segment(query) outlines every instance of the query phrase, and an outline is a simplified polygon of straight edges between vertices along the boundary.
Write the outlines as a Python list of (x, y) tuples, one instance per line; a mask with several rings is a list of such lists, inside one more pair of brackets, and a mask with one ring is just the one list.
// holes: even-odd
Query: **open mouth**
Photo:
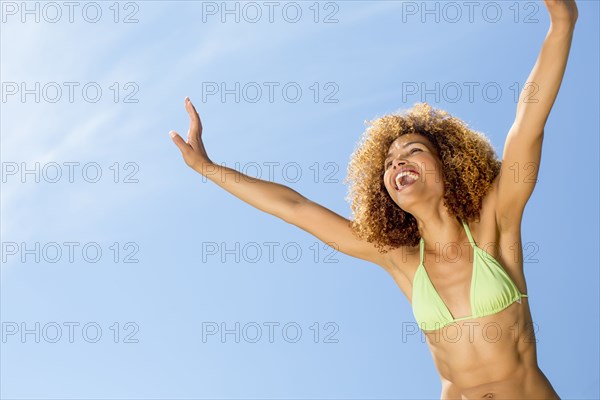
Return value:
[(400, 191), (411, 185), (418, 180), (419, 174), (413, 171), (404, 171), (396, 176), (395, 183), (395, 190)]

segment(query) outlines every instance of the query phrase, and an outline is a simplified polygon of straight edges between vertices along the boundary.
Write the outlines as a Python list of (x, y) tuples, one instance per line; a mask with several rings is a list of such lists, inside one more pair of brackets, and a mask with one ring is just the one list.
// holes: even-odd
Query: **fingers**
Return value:
[(198, 123), (196, 124), (200, 125), (200, 119), (198, 114), (196, 110), (189, 97), (185, 97), (185, 106), (190, 116), (191, 122)]
[(202, 127), (200, 119), (198, 114), (196, 110), (189, 97), (185, 97), (185, 107), (188, 112), (190, 116), (190, 124), (187, 137), (187, 140), (195, 149), (197, 145), (200, 139), (199, 139), (202, 133)]
[(185, 107), (190, 117), (190, 126), (187, 135), (187, 141), (182, 138), (176, 131), (170, 131), (169, 133), (172, 140), (177, 146), (186, 160), (188, 160), (199, 147), (200, 138), (202, 130), (202, 127), (199, 116), (189, 97), (185, 97)]
[(175, 143), (182, 153), (182, 154), (188, 151), (189, 150), (189, 146), (178, 133), (174, 131), (170, 131), (170, 135), (174, 143)]

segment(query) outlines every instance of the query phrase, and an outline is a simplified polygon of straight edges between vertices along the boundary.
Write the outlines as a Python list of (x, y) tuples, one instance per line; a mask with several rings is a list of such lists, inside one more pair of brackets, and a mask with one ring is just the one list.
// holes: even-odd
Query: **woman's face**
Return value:
[(442, 178), (442, 164), (432, 143), (424, 136), (417, 134), (405, 134), (396, 139), (389, 148), (387, 157), (384, 163), (384, 184), (391, 198), (403, 209), (410, 212), (411, 205), (434, 198), (442, 198), (444, 193), (444, 186)]

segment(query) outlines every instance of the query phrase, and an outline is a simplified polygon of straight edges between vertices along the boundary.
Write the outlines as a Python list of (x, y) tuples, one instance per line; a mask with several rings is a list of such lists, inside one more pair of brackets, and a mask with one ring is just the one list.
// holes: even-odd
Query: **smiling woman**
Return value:
[[(536, 85), (524, 85), (516, 112), (516, 118), (507, 136), (501, 162), (488, 138), (446, 112), (420, 102), (405, 113), (386, 115), (371, 122), (352, 156), (348, 169), (349, 197), (355, 219), (350, 221), (283, 185), (249, 177), (210, 161), (202, 141), (202, 125), (192, 102), (186, 97), (185, 106), (191, 118), (187, 141), (174, 132), (170, 134), (190, 167), (247, 203), (306, 231), (345, 254), (375, 263), (387, 271), (411, 304), (414, 316), (425, 335), (442, 383), (441, 398), (557, 399), (558, 395), (538, 365), (536, 344), (523, 267), (521, 223), (524, 208), (534, 188), (540, 163), (544, 126), (558, 92), (565, 69), (577, 15), (575, 1), (546, 1), (552, 24), (528, 81)], [(529, 170), (533, 164), (535, 170), (523, 180), (514, 179), (513, 170)], [(532, 89), (536, 91), (536, 102), (529, 101)], [(512, 249), (517, 249), (514, 257), (508, 256)]]
[[(407, 209), (407, 202), (420, 196), (399, 196), (403, 188), (398, 193), (396, 179), (403, 170), (412, 170), (423, 177), (420, 186), (425, 192), (443, 194), (443, 200), (451, 213), (463, 219), (470, 220), (478, 218), (482, 201), (500, 170), (500, 163), (490, 142), (484, 135), (468, 128), (465, 123), (442, 110), (432, 108), (426, 103), (419, 103), (403, 115), (388, 115), (372, 121), (351, 159), (345, 181), (350, 186), (348, 198), (355, 216), (352, 226), (358, 236), (386, 252), (386, 248), (395, 248), (401, 246), (416, 246), (419, 242), (419, 233), (416, 219)], [(391, 167), (392, 161), (405, 163), (403, 168)]]

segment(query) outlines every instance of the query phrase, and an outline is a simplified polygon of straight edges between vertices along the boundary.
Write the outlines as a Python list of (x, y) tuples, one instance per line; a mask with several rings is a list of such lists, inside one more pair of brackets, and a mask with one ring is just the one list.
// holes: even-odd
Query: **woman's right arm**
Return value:
[(351, 221), (309, 199), (303, 198), (303, 200), (297, 203), (292, 210), (284, 220), (289, 223), (295, 225), (316, 237), (336, 250), (348, 255), (368, 261), (372, 262), (382, 267), (389, 272), (391, 271), (391, 264), (390, 253), (383, 254), (371, 243), (359, 239), (354, 235), (350, 225)]
[(354, 237), (349, 220), (322, 206), (306, 198), (294, 190), (284, 185), (251, 177), (233, 169), (213, 163), (208, 157), (201, 139), (202, 129), (200, 118), (190, 100), (186, 98), (185, 105), (190, 117), (190, 126), (187, 143), (175, 132), (171, 130), (171, 137), (181, 151), (187, 165), (227, 191), (256, 208), (275, 216), (308, 232), (342, 253), (378, 264), (388, 270), (389, 266), (389, 253), (383, 254), (372, 244)]
[(284, 185), (254, 178), (227, 167), (211, 164), (206, 164), (197, 171), (221, 187), (245, 202), (262, 211), (268, 213), (300, 228), (313, 235), (336, 250), (348, 255), (376, 263), (387, 269), (387, 255), (382, 254), (371, 244), (355, 237), (352, 233), (350, 221), (317, 203), (310, 200), (294, 190)]

